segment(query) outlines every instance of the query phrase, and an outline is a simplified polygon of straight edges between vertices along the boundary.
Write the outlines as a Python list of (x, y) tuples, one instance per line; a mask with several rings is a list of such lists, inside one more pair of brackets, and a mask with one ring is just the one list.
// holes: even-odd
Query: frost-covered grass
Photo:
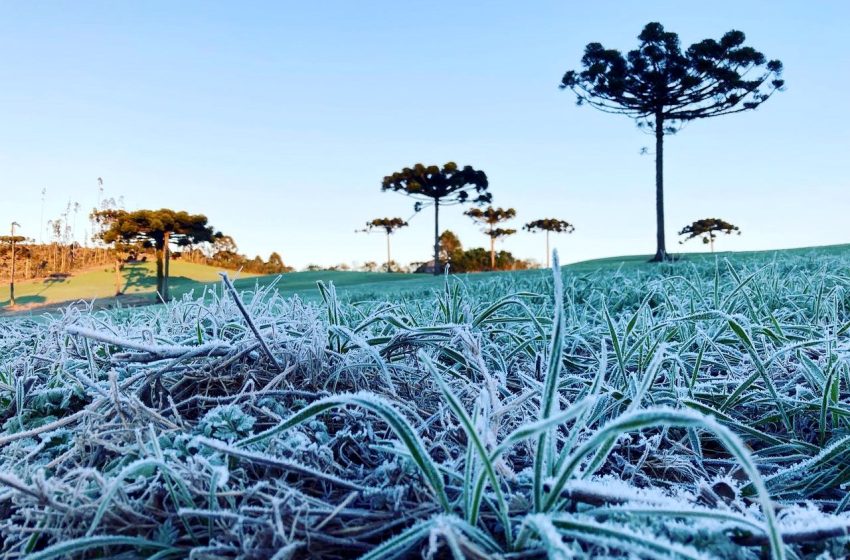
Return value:
[(300, 558), (305, 557), (565, 558), (633, 556), (655, 558), (845, 557), (850, 550), (847, 483), (850, 479), (850, 309), (850, 254), (800, 254), (603, 269), (599, 271), (505, 275), (468, 283), (449, 278), (439, 289), (339, 299), (333, 286), (320, 285), (321, 305), (282, 297), (271, 284), (237, 301), (223, 286), (205, 297), (119, 315), (72, 310), (46, 325), (24, 320), (0, 322), (0, 535), (4, 557)]

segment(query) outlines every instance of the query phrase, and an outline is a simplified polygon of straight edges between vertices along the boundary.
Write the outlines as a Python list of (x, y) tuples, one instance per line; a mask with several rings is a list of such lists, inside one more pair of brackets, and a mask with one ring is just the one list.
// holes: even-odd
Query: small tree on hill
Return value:
[(377, 218), (372, 220), (366, 224), (366, 230), (369, 231), (379, 228), (384, 230), (386, 235), (387, 259), (386, 267), (388, 272), (391, 272), (392, 261), (391, 256), (390, 236), (399, 229), (408, 226), (407, 222), (400, 218), (396, 217), (397, 218)]
[(163, 301), (169, 301), (168, 283), (171, 243), (184, 246), (205, 242), (212, 242), (221, 233), (214, 233), (213, 229), (207, 225), (207, 216), (168, 209), (155, 210), (120, 211), (106, 230), (101, 233), (101, 239), (107, 243), (113, 243), (119, 240), (124, 243), (135, 243), (154, 248), (156, 257), (157, 291)]
[(680, 236), (684, 235), (687, 236), (680, 244), (694, 238), (701, 237), (704, 244), (709, 244), (711, 252), (714, 252), (714, 243), (718, 233), (722, 233), (729, 235), (735, 233), (740, 235), (740, 228), (736, 226), (717, 218), (709, 218), (696, 221), (682, 229), (679, 233)]
[(487, 191), (489, 184), (486, 174), (469, 166), (460, 168), (453, 162), (448, 162), (441, 168), (435, 165), (427, 166), (420, 163), (385, 177), (382, 182), (382, 191), (396, 191), (421, 200), (417, 201), (414, 207), (417, 212), (423, 208), (423, 201), (434, 205), (435, 211), (434, 244), (434, 275), (440, 274), (439, 257), (439, 209), (441, 205), (447, 205), (471, 203), (481, 205), (489, 203), (493, 196)]
[(569, 234), (574, 232), (575, 227), (568, 222), (552, 218), (540, 219), (525, 224), (524, 229), (530, 232), (544, 231), (546, 234), (546, 267), (550, 267), (550, 233), (565, 233)]
[(114, 208), (105, 208), (101, 210), (95, 210), (91, 212), (90, 218), (95, 229), (97, 238), (110, 246), (114, 262), (114, 295), (119, 297), (122, 293), (122, 285), (123, 281), (121, 272), (125, 261), (132, 251), (139, 248), (139, 244), (137, 240), (132, 238), (125, 238), (121, 236), (109, 236), (108, 240), (104, 237), (104, 233), (108, 231), (122, 216), (126, 214), (125, 210)]
[(495, 244), (496, 240), (516, 233), (515, 229), (504, 229), (495, 227), (500, 223), (513, 219), (516, 215), (516, 210), (512, 208), (503, 209), (490, 206), (484, 209), (473, 208), (465, 212), (465, 214), (484, 227), (483, 231), (490, 239), (490, 266), (491, 270), (495, 269), (496, 262), (495, 251)]
[(706, 39), (690, 46), (683, 53), (677, 34), (665, 31), (661, 24), (653, 22), (646, 25), (638, 38), (641, 42), (638, 49), (630, 51), (625, 58), (618, 50), (605, 49), (600, 43), (588, 43), (582, 61), (583, 71), (567, 71), (559, 87), (572, 89), (579, 104), (586, 103), (605, 112), (626, 115), (636, 120), (639, 126), (650, 128), (655, 134), (657, 251), (653, 260), (660, 261), (668, 258), (665, 243), (663, 189), (663, 135), (674, 133), (687, 123), (694, 120), (736, 113), (756, 108), (784, 85), (781, 75), (782, 65), (778, 60), (767, 60), (763, 54), (745, 44), (745, 34), (739, 31), (728, 31), (720, 40)]
[(440, 259), (447, 261), (451, 261), (453, 255), (459, 251), (462, 251), (462, 244), (456, 234), (450, 230), (446, 230), (441, 233), (439, 238), (440, 252)]
[(7, 236), (0, 236), (0, 243), (8, 243), (10, 246), (11, 258), (10, 273), (10, 306), (15, 306), (16, 302), (14, 293), (15, 287), (16, 244), (26, 241), (26, 237), (15, 234), (15, 228), (20, 226), (17, 222), (11, 222), (11, 235)]
[(285, 265), (280, 254), (276, 252), (272, 252), (270, 255), (266, 264), (266, 269), (268, 273), (277, 274), (287, 272), (291, 270), (291, 268)]

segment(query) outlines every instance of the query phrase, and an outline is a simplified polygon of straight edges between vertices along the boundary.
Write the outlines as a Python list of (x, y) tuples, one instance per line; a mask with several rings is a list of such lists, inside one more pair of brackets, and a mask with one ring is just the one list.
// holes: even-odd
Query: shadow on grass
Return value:
[(156, 283), (156, 276), (142, 264), (125, 264), (124, 276), (125, 282), (122, 292), (126, 292), (132, 288), (137, 290), (141, 290), (145, 288), (154, 288)]
[(46, 297), (37, 294), (33, 295), (25, 295), (16, 297), (16, 308), (10, 308), (10, 299), (0, 300), (0, 311), (8, 311), (23, 306), (43, 303), (46, 301)]

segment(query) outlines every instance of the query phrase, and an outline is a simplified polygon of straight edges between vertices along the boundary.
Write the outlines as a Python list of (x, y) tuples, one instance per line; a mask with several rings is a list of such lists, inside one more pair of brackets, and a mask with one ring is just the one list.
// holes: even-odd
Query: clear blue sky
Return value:
[[(576, 107), (572, 94), (557, 89), (564, 71), (578, 67), (585, 43), (595, 41), (628, 51), (645, 22), (660, 21), (686, 44), (736, 28), (746, 32), (749, 44), (784, 62), (787, 89), (754, 112), (692, 123), (666, 143), (668, 246), (677, 249), (675, 230), (699, 217), (721, 217), (741, 226), (743, 236), (720, 240), (719, 248), (742, 250), (848, 242), (850, 119), (846, 102), (850, 91), (850, 1), (745, 1), (459, 2), (430, 0), (411, 2), (6, 2), (0, 8), (0, 47), (5, 54), (0, 71), (0, 228), (17, 219), (26, 235), (38, 238), (42, 187), (47, 189), (45, 220), (59, 215), (68, 200), (80, 201), (79, 234), (97, 197), (96, 177), (103, 177), (107, 195), (123, 195), (128, 208), (165, 206), (206, 213), (214, 226), (234, 236), (243, 252), (266, 256), (275, 249), (293, 266), (383, 259), (383, 236), (352, 233), (373, 216), (411, 216), (413, 202), (399, 194), (379, 192), (382, 176), (417, 162), (470, 164), (487, 172), (496, 205), (517, 207), (517, 224), (540, 217), (558, 217), (576, 223), (577, 232), (557, 240), (564, 261), (654, 251), (653, 159), (638, 152), (652, 141), (627, 118)], [(395, 257), (402, 263), (429, 258), (433, 215), (427, 209), (394, 238)], [(455, 207), (442, 213), (442, 227), (456, 231), (466, 246), (483, 246), (487, 240)], [(543, 260), (543, 237), (522, 232), (500, 245), (521, 257)]]

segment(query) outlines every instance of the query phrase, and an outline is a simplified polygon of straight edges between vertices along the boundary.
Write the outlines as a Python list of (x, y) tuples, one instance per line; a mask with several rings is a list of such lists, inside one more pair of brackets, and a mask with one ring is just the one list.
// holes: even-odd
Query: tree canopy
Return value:
[(719, 40), (705, 39), (693, 44), (683, 51), (677, 33), (667, 32), (660, 23), (652, 22), (646, 25), (638, 37), (640, 44), (624, 56), (620, 51), (606, 48), (598, 42), (588, 44), (581, 62), (582, 71), (570, 70), (563, 76), (560, 87), (574, 91), (579, 105), (587, 104), (605, 112), (625, 115), (637, 121), (638, 126), (652, 128), (656, 138), (656, 260), (665, 260), (667, 256), (664, 229), (663, 176), (663, 135), (676, 131), (689, 121), (737, 113), (757, 108), (783, 87), (782, 64), (779, 60), (769, 60), (761, 52), (745, 44), (745, 33), (735, 30), (725, 33)]
[(713, 253), (714, 247), (714, 242), (718, 233), (723, 233), (729, 235), (736, 233), (740, 235), (740, 228), (721, 219), (715, 218), (708, 218), (698, 220), (683, 228), (679, 233), (680, 236), (687, 236), (679, 243), (683, 243), (695, 238), (701, 237), (704, 244), (709, 244)]
[(490, 239), (490, 265), (491, 269), (495, 269), (496, 264), (495, 245), (495, 240), (515, 234), (517, 230), (506, 228), (497, 228), (497, 224), (513, 219), (516, 215), (516, 211), (513, 207), (505, 209), (490, 206), (484, 209), (474, 207), (464, 213), (476, 222), (484, 226), (483, 231)]
[(576, 229), (573, 225), (566, 221), (553, 218), (549, 218), (545, 219), (540, 219), (529, 222), (524, 225), (522, 228), (530, 232), (542, 231), (558, 233), (571, 233)]
[(366, 224), (367, 231), (377, 228), (385, 229), (384, 230), (387, 236), (386, 242), (387, 248), (387, 256), (386, 269), (388, 273), (392, 271), (393, 262), (391, 256), (390, 240), (389, 236), (397, 230), (408, 225), (406, 221), (400, 218), (396, 217), (394, 218), (377, 218), (372, 220)]
[(546, 218), (544, 219), (539, 219), (526, 223), (522, 228), (532, 233), (542, 231), (546, 232), (546, 266), (549, 267), (550, 260), (549, 233), (565, 233), (569, 234), (574, 232), (575, 228), (573, 225), (566, 221), (553, 218)]
[[(108, 220), (108, 227), (100, 233), (100, 238), (107, 243), (121, 242), (138, 244), (144, 247), (151, 247), (155, 249), (157, 274), (157, 292), (163, 300), (168, 301), (168, 266), (170, 255), (169, 246), (172, 242), (180, 246), (187, 246), (204, 242), (211, 242), (223, 234), (214, 232), (213, 228), (208, 225), (207, 217), (201, 214), (191, 214), (185, 211), (175, 211), (168, 208), (158, 210), (139, 210), (130, 212), (122, 210), (105, 210), (106, 214), (102, 214), (102, 219)], [(101, 212), (95, 212), (96, 217)]]
[(368, 230), (379, 228), (384, 229), (387, 234), (391, 234), (400, 228), (408, 226), (407, 222), (400, 218), (396, 217), (394, 218), (377, 218), (367, 222), (366, 227)]
[[(485, 204), (490, 202), (492, 195), (487, 190), (489, 185), (486, 174), (467, 165), (460, 169), (455, 162), (448, 162), (441, 167), (434, 165), (426, 166), (420, 163), (383, 178), (382, 191), (389, 190), (432, 201), (444, 205), (471, 202), (475, 204)], [(419, 203), (417, 209), (422, 207)]]
[(478, 204), (487, 204), (492, 200), (492, 194), (488, 192), (489, 183), (486, 174), (467, 165), (461, 168), (455, 162), (448, 162), (441, 167), (434, 165), (428, 166), (418, 163), (412, 167), (406, 167), (401, 171), (384, 177), (382, 184), (382, 191), (392, 191), (399, 192), (418, 199), (413, 208), (418, 212), (422, 210), (424, 201), (433, 204), (435, 210), (434, 247), (434, 275), (439, 274), (439, 205), (448, 205), (469, 203)]
[(705, 39), (682, 51), (678, 34), (666, 31), (660, 23), (652, 22), (646, 25), (638, 37), (640, 45), (624, 57), (620, 51), (606, 48), (598, 42), (587, 44), (582, 61), (583, 71), (566, 71), (560, 88), (569, 88), (575, 93), (579, 104), (586, 103), (603, 111), (626, 115), (653, 126), (657, 117), (672, 127), (696, 119), (735, 113), (756, 108), (785, 84), (781, 78), (782, 64), (779, 60), (769, 60), (760, 52), (745, 44), (745, 34), (737, 30), (728, 31), (719, 40)]
[(460, 239), (451, 230), (445, 230), (440, 236), (441, 258), (450, 262), (451, 270), (456, 273), (477, 272), (488, 270), (523, 270), (530, 267), (530, 263), (514, 257), (509, 251), (497, 251), (495, 259), (495, 267), (487, 250), (479, 247), (468, 249), (464, 249)]

